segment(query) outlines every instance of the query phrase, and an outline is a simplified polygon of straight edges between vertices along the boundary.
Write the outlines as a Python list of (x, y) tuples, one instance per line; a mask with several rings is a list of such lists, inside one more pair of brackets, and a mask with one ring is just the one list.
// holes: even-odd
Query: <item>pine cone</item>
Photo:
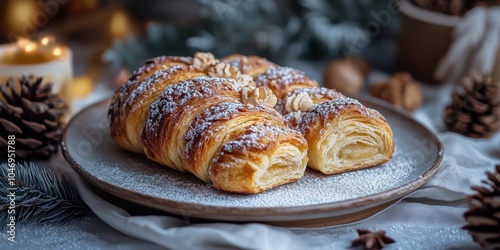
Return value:
[(449, 130), (455, 132), (471, 137), (478, 138), (483, 138), (490, 137), (496, 133), (500, 128), (500, 85), (497, 83), (493, 83), (491, 77), (487, 77), (478, 75), (474, 75), (464, 79), (462, 84), (463, 90), (463, 94), (454, 93), (452, 96), (452, 103), (445, 109), (445, 123)]
[(500, 249), (500, 165), (496, 165), (495, 173), (486, 172), (488, 179), (481, 182), (489, 186), (488, 187), (480, 186), (473, 186), (472, 189), (478, 192), (475, 195), (468, 197), (468, 202), (469, 210), (463, 214), (468, 224), (462, 228), (465, 229), (472, 235), (473, 239), (483, 247), (491, 249)]
[(7, 143), (9, 135), (15, 135), (15, 143), (14, 145), (16, 158), (24, 159), (31, 158), (46, 158), (57, 151), (62, 132), (62, 117), (67, 110), (67, 106), (58, 95), (51, 93), (52, 85), (50, 83), (42, 85), (42, 78), (27, 77), (23, 75), (18, 84), (11, 78), (4, 84), (0, 86), (0, 158), (7, 156), (8, 147)]

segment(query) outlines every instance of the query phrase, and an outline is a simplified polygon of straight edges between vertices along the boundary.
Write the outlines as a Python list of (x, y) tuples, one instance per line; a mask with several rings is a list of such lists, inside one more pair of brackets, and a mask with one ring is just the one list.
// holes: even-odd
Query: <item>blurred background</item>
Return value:
[[(319, 71), (325, 69), (327, 62), (337, 58), (355, 57), (364, 59), (371, 68), (390, 73), (399, 70), (410, 71), (417, 79), (429, 82), (433, 81), (431, 73), (451, 42), (452, 27), (434, 24), (435, 31), (409, 19), (400, 8), (402, 1), (392, 0), (168, 0), (1, 0), (0, 5), (0, 44), (15, 43), (24, 38), (36, 41), (48, 37), (71, 49), (75, 80), (81, 83), (76, 92), (87, 93), (92, 90), (96, 81), (105, 77), (113, 89), (148, 58), (163, 55), (191, 55), (196, 51), (209, 51), (220, 57), (235, 53), (261, 55), (279, 64), (299, 67), (307, 73), (309, 68), (317, 70), (311, 74), (314, 79), (320, 77)], [(499, 4), (498, 0), (415, 0), (403, 1), (430, 12), (455, 18), (459, 18), (476, 5), (489, 6)], [(429, 55), (414, 62), (405, 63), (423, 55)], [(403, 53), (399, 53), (401, 45), (405, 46)], [(418, 69), (411, 69), (416, 62)], [(422, 75), (419, 69), (426, 71)]]
[[(398, 16), (393, 14), (381, 17), (385, 21), (381, 25), (372, 27), (368, 35), (365, 29), (366, 24), (375, 20), (372, 14), (387, 10), (388, 0), (335, 1), (321, 0), (277, 0), (273, 1), (245, 0), (127, 0), (121, 1), (103, 0), (1, 0), (0, 5), (1, 18), (0, 43), (14, 42), (20, 37), (38, 39), (46, 35), (53, 36), (60, 43), (67, 44), (73, 48), (75, 64), (75, 74), (99, 74), (104, 65), (109, 65), (116, 71), (122, 68), (132, 70), (142, 64), (145, 59), (160, 55), (192, 55), (194, 51), (209, 51), (220, 57), (235, 53), (262, 55), (279, 63), (297, 59), (304, 60), (325, 60), (349, 54), (360, 54), (384, 69), (390, 70), (393, 66), (395, 54), (395, 37), (398, 25)], [(81, 61), (88, 61), (87, 65), (81, 65)]]

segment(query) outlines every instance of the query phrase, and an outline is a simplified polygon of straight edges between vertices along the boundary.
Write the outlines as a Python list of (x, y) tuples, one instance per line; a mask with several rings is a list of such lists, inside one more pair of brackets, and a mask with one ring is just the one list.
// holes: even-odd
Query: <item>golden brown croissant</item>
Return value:
[(109, 110), (110, 126), (113, 138), (121, 147), (136, 152), (144, 152), (148, 158), (182, 172), (190, 172), (204, 181), (213, 183), (215, 187), (227, 191), (241, 193), (257, 193), (273, 187), (298, 180), (303, 176), (307, 161), (307, 143), (300, 133), (288, 127), (282, 115), (272, 108), (276, 102), (276, 98), (269, 89), (251, 87), (255, 84), (251, 77), (240, 72), (236, 67), (216, 60), (211, 54), (197, 53), (194, 58), (185, 60), (188, 64), (173, 64), (162, 66), (148, 67), (148, 73), (142, 70), (116, 93)]
[(251, 77), (255, 77), (260, 74), (264, 73), (267, 70), (272, 67), (276, 67), (279, 65), (274, 64), (266, 59), (258, 56), (246, 56), (239, 54), (233, 54), (222, 59), (221, 61), (229, 64), (234, 66), (239, 69), (242, 74), (250, 75)]
[(246, 78), (234, 67), (230, 65), (222, 63), (215, 59), (212, 54), (197, 52), (193, 58), (183, 57), (159, 57), (147, 61), (146, 64), (134, 73), (129, 81), (117, 90), (108, 112), (114, 140), (122, 147), (130, 151), (143, 154), (144, 150), (140, 137), (143, 125), (150, 105), (157, 97), (166, 86), (200, 76), (209, 76), (229, 77), (250, 85), (254, 85), (253, 81), (250, 77)]
[(156, 100), (158, 96), (165, 87), (172, 84), (192, 78), (205, 75), (204, 70), (198, 67), (192, 66), (177, 65), (170, 68), (160, 69), (151, 76), (141, 81), (124, 102), (121, 106), (114, 106), (110, 113), (116, 113), (123, 112), (121, 119), (119, 124), (111, 123), (112, 128), (124, 127), (120, 129), (121, 133), (112, 135), (116, 142), (121, 146), (131, 151), (143, 154), (144, 150), (140, 137), (144, 123), (148, 114), (149, 107), (152, 102)]
[(333, 90), (322, 88), (312, 88), (308, 89), (297, 89), (287, 94), (277, 105), (277, 109), (284, 113), (291, 126), (302, 133), (306, 139), (309, 147), (308, 152), (309, 159), (308, 166), (326, 174), (333, 174), (375, 166), (385, 162), (391, 159), (394, 151), (393, 135), (390, 126), (382, 115), (375, 110), (367, 108), (356, 100), (348, 98)]
[(263, 73), (258, 75), (254, 78), (255, 82), (258, 87), (266, 87), (272, 90), (277, 97), (279, 99), (283, 98), (287, 93), (295, 89), (300, 88), (310, 88), (319, 87), (317, 82), (309, 78), (302, 72), (292, 68), (288, 67), (271, 67)]
[[(206, 182), (212, 182), (216, 188), (228, 191), (242, 193), (256, 193), (273, 187), (300, 179), (304, 173), (307, 161), (307, 143), (299, 133), (287, 127), (283, 117), (270, 107), (241, 104), (241, 89), (245, 86), (230, 78), (210, 77), (198, 77), (187, 81), (168, 86), (151, 106), (142, 134), (142, 141), (148, 158), (177, 170), (190, 172)], [(263, 129), (260, 133), (254, 131)]]
[(183, 57), (161, 56), (159, 57), (147, 60), (145, 64), (134, 72), (133, 73), (129, 80), (116, 91), (112, 98), (112, 103), (109, 108), (108, 115), (108, 119), (110, 123), (111, 131), (111, 135), (116, 142), (122, 147), (133, 152), (142, 153), (142, 146), (137, 143), (137, 138), (130, 138), (130, 131), (135, 129), (129, 127), (127, 117), (130, 110), (126, 110), (124, 107), (130, 96), (140, 85), (146, 85), (148, 81), (147, 79), (161, 69), (166, 69), (178, 65), (192, 65), (192, 57)]

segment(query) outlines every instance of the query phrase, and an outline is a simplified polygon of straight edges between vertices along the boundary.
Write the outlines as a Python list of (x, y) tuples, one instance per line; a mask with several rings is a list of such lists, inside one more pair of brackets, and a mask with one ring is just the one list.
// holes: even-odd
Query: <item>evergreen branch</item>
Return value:
[(11, 179), (13, 186), (8, 179), (8, 164), (1, 164), (0, 169), (0, 223), (1, 227), (5, 227), (9, 221), (11, 211), (9, 195), (11, 191), (9, 188), (15, 188), (15, 210), (16, 224), (33, 223), (44, 223), (63, 224), (68, 222), (73, 219), (83, 216), (89, 209), (85, 204), (75, 189), (65, 180), (60, 177), (50, 169), (41, 168), (32, 163), (16, 164), (15, 172), (15, 181)]

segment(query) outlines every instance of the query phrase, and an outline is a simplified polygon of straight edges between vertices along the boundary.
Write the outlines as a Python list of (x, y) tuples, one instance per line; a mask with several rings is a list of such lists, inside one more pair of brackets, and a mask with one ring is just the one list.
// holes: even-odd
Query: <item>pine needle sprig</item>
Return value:
[(33, 223), (41, 223), (64, 224), (76, 218), (83, 216), (89, 209), (85, 204), (73, 186), (49, 169), (36, 166), (33, 162), (21, 164), (17, 163), (15, 170), (15, 180), (13, 180), (14, 186), (10, 185), (8, 177), (8, 164), (1, 164), (0, 169), (0, 225), (4, 226), (8, 224), (9, 217), (8, 210), (9, 212), (10, 201), (8, 196), (10, 193), (9, 188), (15, 188), (15, 210), (16, 224)]

